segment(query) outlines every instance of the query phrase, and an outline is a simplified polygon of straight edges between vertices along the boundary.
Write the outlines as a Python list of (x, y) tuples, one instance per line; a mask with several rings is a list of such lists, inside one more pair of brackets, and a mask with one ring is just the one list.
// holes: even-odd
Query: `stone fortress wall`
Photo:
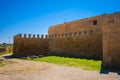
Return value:
[(14, 55), (19, 56), (23, 56), (40, 55), (48, 55), (46, 54), (53, 55), (67, 56), (80, 57), (84, 57), (91, 58), (102, 59), (102, 37), (100, 32), (98, 31), (91, 32), (91, 31), (85, 33), (83, 32), (69, 34), (59, 35), (51, 35), (53, 36), (49, 35), (48, 37), (46, 34), (44, 38), (43, 35), (41, 37), (37, 37), (39, 36), (38, 34), (36, 38), (35, 35), (32, 37), (30, 37), (30, 33), (27, 38), (25, 33), (23, 37), (21, 36), (23, 35), (19, 34), (14, 37)]
[(48, 53), (48, 46), (49, 48), (48, 43), (48, 41), (45, 37), (44, 39), (44, 35), (39, 36), (41, 35), (37, 35), (37, 37), (34, 35), (29, 34), (27, 38), (27, 36), (25, 33), (22, 37), (22, 34), (17, 34), (19, 35), (14, 36), (14, 45), (13, 50), (14, 56), (19, 57), (29, 56), (34, 55), (42, 55), (46, 53), (47, 51)]
[(105, 66), (109, 66), (118, 67), (120, 70), (120, 12), (116, 12), (116, 13), (109, 15), (106, 14), (102, 15), (103, 19), (101, 20), (103, 20), (102, 27), (102, 34), (103, 48), (103, 65)]
[(102, 59), (103, 61), (103, 65), (105, 66), (109, 66), (120, 67), (120, 26), (120, 12), (115, 12), (117, 13), (109, 14), (102, 14), (102, 15), (89, 18), (87, 18), (70, 22), (66, 22), (63, 24), (56, 25), (49, 28), (48, 33), (45, 38), (42, 35), (39, 39), (39, 34), (36, 39), (35, 35), (34, 34), (32, 38), (30, 34), (29, 35), (27, 39), (26, 34), (25, 34), (23, 38), (20, 34), (15, 36), (14, 39), (14, 55), (17, 56), (24, 56), (35, 55), (39, 55), (43, 54), (44, 55), (48, 54), (53, 55), (70, 56), (77, 57), (96, 58)]

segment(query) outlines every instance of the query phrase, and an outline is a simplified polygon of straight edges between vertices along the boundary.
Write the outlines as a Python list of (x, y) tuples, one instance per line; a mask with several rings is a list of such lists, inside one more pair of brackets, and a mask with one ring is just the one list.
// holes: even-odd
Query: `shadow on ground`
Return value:
[(14, 55), (6, 55), (2, 57), (6, 59), (11, 59), (16, 58), (12, 56)]
[(120, 68), (116, 67), (118, 68), (112, 67), (106, 67), (102, 65), (104, 64), (101, 64), (101, 67), (100, 74), (109, 74), (109, 72), (118, 73), (116, 74), (120, 75)]

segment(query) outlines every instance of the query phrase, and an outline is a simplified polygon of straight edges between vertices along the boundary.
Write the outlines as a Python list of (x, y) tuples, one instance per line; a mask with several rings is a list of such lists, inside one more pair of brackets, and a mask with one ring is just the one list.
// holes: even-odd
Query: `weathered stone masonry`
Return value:
[(28, 38), (26, 34), (24, 34), (23, 38), (21, 34), (19, 34), (15, 36), (14, 39), (14, 51), (13, 49), (14, 53), (14, 56), (21, 57), (35, 55), (43, 55), (44, 53), (44, 56), (46, 52), (47, 53), (49, 49), (48, 50), (49, 45), (47, 44), (49, 44), (47, 39), (45, 38), (44, 37), (42, 34), (41, 37), (38, 35), (37, 34), (37, 39), (34, 34), (32, 38), (31, 34), (28, 35)]
[(14, 39), (14, 55), (17, 56), (26, 56), (35, 55), (39, 55), (44, 54), (42, 55), (49, 54), (56, 55), (69, 56), (80, 57), (97, 58), (102, 59), (103, 56), (103, 65), (106, 66), (120, 67), (120, 26), (120, 12), (116, 12), (118, 13), (108, 14), (104, 14), (102, 15), (84, 19), (78, 20), (71, 22), (65, 22), (64, 24), (54, 25), (56, 26), (51, 26), (48, 31), (48, 34), (44, 39), (43, 34), (40, 38), (38, 34), (36, 38), (34, 34), (32, 38), (30, 34), (26, 38), (26, 33), (23, 38), (20, 34), (15, 36)]
[(106, 14), (102, 15), (103, 19), (102, 28), (102, 35), (103, 39), (102, 37), (103, 43), (103, 65), (107, 66), (111, 66), (120, 68), (120, 12), (119, 12), (109, 15)]
[(59, 35), (49, 36), (49, 37), (46, 35), (45, 39), (42, 34), (42, 37), (35, 37), (35, 34), (34, 37), (30, 37), (30, 33), (27, 38), (26, 35), (27, 34), (24, 34), (23, 38), (21, 34), (16, 35), (14, 41), (15, 41), (14, 44), (14, 55), (17, 56), (22, 56), (39, 55), (45, 55), (49, 54), (53, 55), (68, 56), (81, 57), (96, 58), (101, 59), (102, 55), (102, 38), (101, 33), (97, 31), (95, 32), (96, 31), (92, 32), (91, 31), (84, 33), (85, 32), (80, 33), (79, 31), (79, 33), (67, 34), (63, 35)]

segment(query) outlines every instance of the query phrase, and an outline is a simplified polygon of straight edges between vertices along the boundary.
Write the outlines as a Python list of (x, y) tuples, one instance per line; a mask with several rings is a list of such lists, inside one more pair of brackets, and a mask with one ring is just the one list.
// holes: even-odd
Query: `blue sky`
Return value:
[[(19, 33), (25, 34), (24, 33), (29, 34), (27, 33), (36, 34), (47, 34), (47, 33), (49, 26), (50, 26), (62, 23), (65, 21), (67, 22), (70, 21), (76, 20), (78, 19), (90, 17), (103, 14), (104, 13), (111, 13), (115, 12), (120, 11), (120, 0), (0, 0), (0, 43), (6, 42), (7, 44), (10, 36), (10, 42), (13, 43), (13, 36)], [(65, 19), (67, 20), (64, 20)]]

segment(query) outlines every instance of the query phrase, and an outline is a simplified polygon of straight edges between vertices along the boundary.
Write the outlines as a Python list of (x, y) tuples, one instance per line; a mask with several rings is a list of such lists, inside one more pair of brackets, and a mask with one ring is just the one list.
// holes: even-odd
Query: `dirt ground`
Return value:
[(51, 64), (42, 62), (38, 62), (25, 60), (15, 59), (8, 59), (17, 63), (10, 64), (0, 67), (0, 80), (120, 80), (120, 75), (119, 75), (116, 73), (110, 72), (107, 74), (100, 74), (100, 72), (98, 71), (83, 70), (79, 68), (70, 67), (55, 65), (56, 64)]

